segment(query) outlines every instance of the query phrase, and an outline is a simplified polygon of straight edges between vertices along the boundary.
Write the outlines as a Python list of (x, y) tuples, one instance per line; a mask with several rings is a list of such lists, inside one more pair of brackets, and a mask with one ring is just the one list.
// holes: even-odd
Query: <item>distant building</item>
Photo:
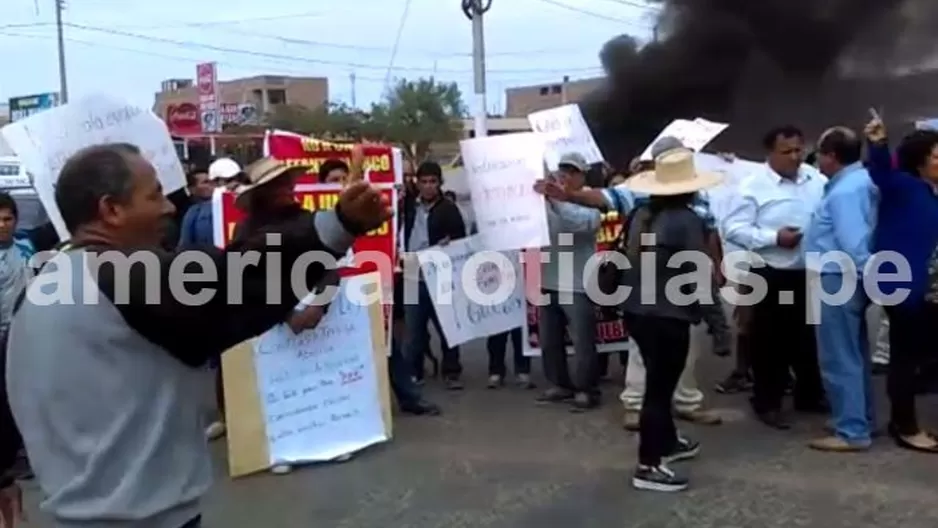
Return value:
[(602, 87), (605, 81), (603, 77), (577, 80), (569, 80), (566, 76), (562, 81), (557, 83), (526, 86), (506, 89), (506, 117), (524, 117), (533, 112), (580, 101), (589, 94)]
[[(530, 131), (531, 129), (529, 122), (526, 116), (524, 117), (490, 117), (486, 119), (487, 135), (496, 135)], [(464, 138), (471, 138), (475, 137), (475, 120), (471, 119), (462, 119), (462, 129)]]
[(7, 124), (10, 120), (9, 107), (8, 103), (0, 103), (0, 125)]
[[(315, 109), (327, 103), (329, 94), (327, 78), (262, 75), (253, 77), (218, 82), (219, 97), (222, 122), (228, 125), (259, 125), (260, 118), (273, 110), (277, 105), (290, 104)], [(173, 135), (201, 135), (198, 90), (192, 79), (168, 79), (162, 83), (160, 92), (155, 93), (154, 112), (165, 120)]]

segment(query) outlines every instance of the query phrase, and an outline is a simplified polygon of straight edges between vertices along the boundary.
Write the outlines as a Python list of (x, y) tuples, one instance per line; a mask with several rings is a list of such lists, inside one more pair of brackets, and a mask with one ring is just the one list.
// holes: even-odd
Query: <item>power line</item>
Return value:
[(627, 20), (614, 17), (607, 14), (603, 14), (587, 10), (559, 2), (555, 0), (541, 0), (541, 1), (550, 5), (583, 15), (607, 21), (611, 21), (645, 29), (651, 29), (650, 27), (640, 24), (633, 20)]
[(394, 64), (397, 56), (399, 46), (405, 25), (408, 17), (411, 4), (411, 0), (405, 0), (404, 7), (401, 18), (399, 23), (391, 53), (385, 77), (385, 88), (389, 87)]
[[(107, 28), (71, 23), (66, 23), (68, 27), (88, 31), (168, 44), (188, 49), (203, 49), (226, 53), (238, 54), (263, 58), (332, 66), (349, 67), (366, 70), (386, 70), (387, 67), (373, 64), (334, 61), (301, 57), (234, 48), (190, 41), (184, 41), (129, 32)], [(596, 67), (572, 67), (574, 68), (530, 69), (516, 69), (488, 70), (492, 73), (529, 74), (546, 73), (564, 71), (573, 73), (594, 70)], [(400, 66), (395, 69), (415, 72), (466, 73), (466, 70), (440, 69), (425, 67), (408, 67)]]
[[(175, 55), (148, 50), (144, 50), (66, 36), (65, 41), (93, 48), (106, 49), (170, 60), (196, 63), (204, 60), (204, 56), (199, 57)], [(562, 73), (558, 70), (549, 72), (538, 73), (536, 78), (527, 77), (500, 77), (492, 82), (502, 85), (517, 83), (527, 83), (527, 85), (536, 85), (537, 78), (548, 78)], [(236, 61), (223, 61), (215, 61), (218, 65), (243, 70), (259, 70), (270, 69), (271, 63)], [(5, 36), (40, 40), (48, 42), (55, 37), (51, 35), (43, 35), (19, 33), (7, 31), (0, 31), (0, 37)], [(285, 65), (282, 69), (278, 63), (278, 69), (298, 75), (310, 75), (309, 71), (298, 69), (296, 64)], [(384, 83), (385, 79), (381, 77), (369, 77), (356, 74), (356, 80), (376, 83)], [(601, 75), (601, 67), (597, 67), (590, 71), (584, 71), (582, 75)], [(467, 75), (472, 72), (466, 71), (460, 73)]]
[(650, 11), (657, 11), (657, 8), (653, 6), (646, 3), (641, 3), (636, 1), (630, 0), (606, 0), (606, 1), (626, 6), (630, 6)]

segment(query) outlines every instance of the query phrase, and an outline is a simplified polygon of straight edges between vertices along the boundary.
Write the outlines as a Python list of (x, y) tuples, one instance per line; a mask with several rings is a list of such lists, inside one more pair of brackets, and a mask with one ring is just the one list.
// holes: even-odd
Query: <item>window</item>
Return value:
[(561, 94), (562, 89), (561, 85), (552, 85), (551, 88), (551, 93), (554, 94)]
[(286, 92), (282, 89), (267, 89), (267, 96), (268, 104), (273, 105), (279, 105), (287, 103)]
[(540, 90), (540, 94), (541, 96), (545, 96), (549, 94), (549, 88), (547, 87), (541, 87)]

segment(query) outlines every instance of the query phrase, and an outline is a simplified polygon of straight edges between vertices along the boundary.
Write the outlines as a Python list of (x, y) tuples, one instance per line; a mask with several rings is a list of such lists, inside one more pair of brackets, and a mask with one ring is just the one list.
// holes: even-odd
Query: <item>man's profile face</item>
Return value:
[(114, 229), (123, 242), (146, 247), (159, 245), (163, 239), (166, 223), (175, 210), (171, 202), (165, 197), (154, 167), (140, 155), (132, 155), (127, 158), (132, 174), (132, 185), (129, 199), (121, 203), (110, 200), (102, 213), (102, 219)]
[(560, 165), (558, 168), (558, 178), (561, 184), (571, 190), (580, 190), (585, 184), (585, 174), (581, 171), (574, 167), (566, 165)]

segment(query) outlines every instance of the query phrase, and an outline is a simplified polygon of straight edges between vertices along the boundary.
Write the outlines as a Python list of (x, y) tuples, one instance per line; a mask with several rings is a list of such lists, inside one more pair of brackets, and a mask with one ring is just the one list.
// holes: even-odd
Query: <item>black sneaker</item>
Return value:
[(741, 375), (737, 373), (733, 373), (725, 380), (717, 384), (715, 388), (716, 392), (723, 394), (733, 394), (747, 392), (752, 389), (752, 382), (747, 375)]
[(690, 439), (679, 437), (675, 450), (670, 454), (662, 458), (662, 463), (669, 463), (692, 459), (696, 457), (700, 451), (700, 443)]
[(665, 492), (679, 492), (687, 489), (689, 484), (688, 479), (677, 475), (663, 464), (656, 466), (639, 466), (633, 475), (632, 484), (635, 489), (643, 490)]
[(572, 391), (554, 387), (552, 387), (544, 391), (541, 395), (536, 398), (536, 402), (542, 404), (567, 402), (573, 399), (574, 395)]

